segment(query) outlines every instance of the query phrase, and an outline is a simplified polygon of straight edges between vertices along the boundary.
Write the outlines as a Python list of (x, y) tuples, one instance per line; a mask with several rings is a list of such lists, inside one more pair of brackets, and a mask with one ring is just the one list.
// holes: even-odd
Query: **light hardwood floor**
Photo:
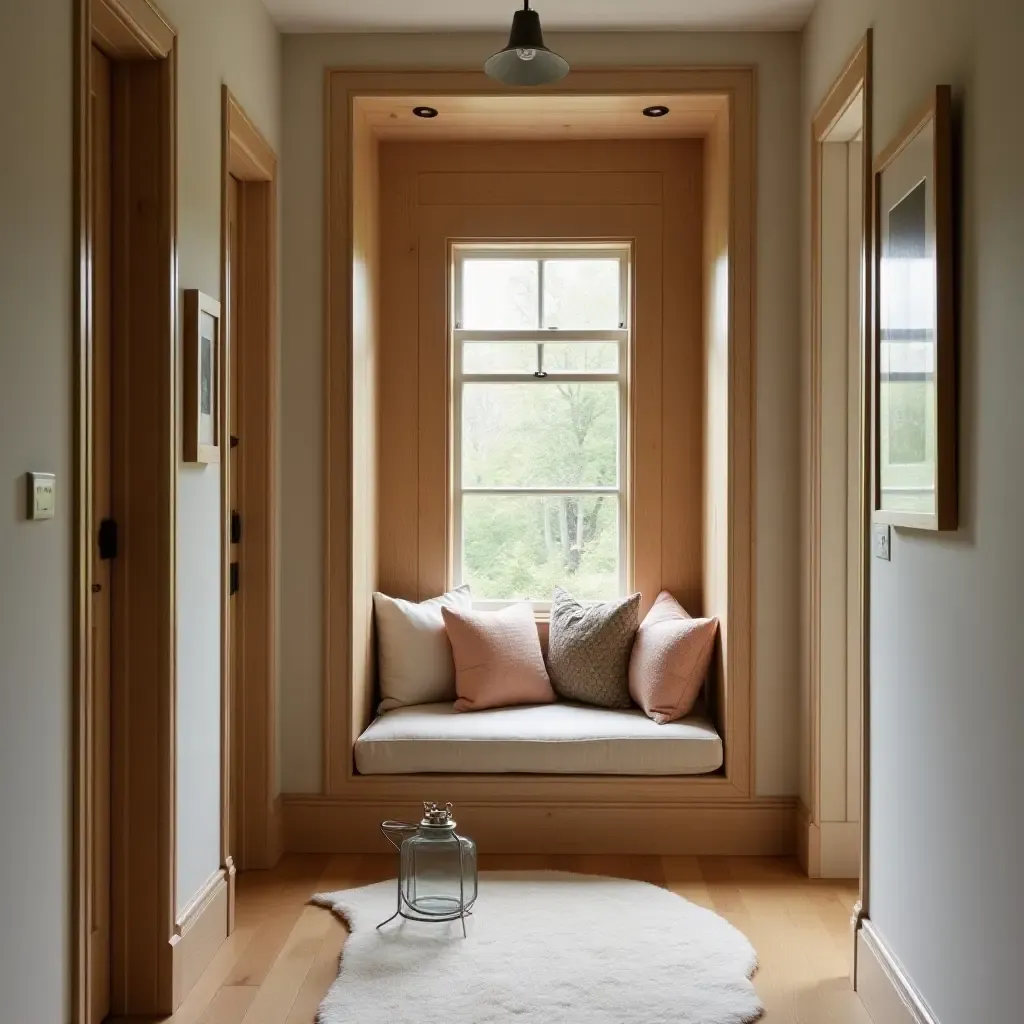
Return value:
[[(664, 886), (723, 915), (743, 931), (757, 948), (761, 964), (755, 982), (772, 1024), (871, 1024), (849, 982), (853, 945), (849, 922), (857, 891), (855, 883), (808, 881), (791, 860), (764, 858), (578, 856), (482, 857), (481, 869), (556, 869), (634, 878)], [(328, 911), (306, 904), (312, 892), (347, 888), (394, 876), (394, 859), (386, 856), (288, 855), (274, 871), (246, 873), (239, 878), (236, 928), (169, 1024), (312, 1024), (319, 1003), (337, 973), (338, 961), (347, 932), (343, 923)]]

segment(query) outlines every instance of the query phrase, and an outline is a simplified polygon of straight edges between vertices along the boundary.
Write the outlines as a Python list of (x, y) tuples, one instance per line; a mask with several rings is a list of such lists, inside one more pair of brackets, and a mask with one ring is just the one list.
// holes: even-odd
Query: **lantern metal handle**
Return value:
[(419, 830), (416, 824), (398, 821), (389, 820), (382, 823), (380, 827), (383, 835), (396, 850), (401, 851), (401, 843), (395, 841), (392, 834), (409, 833), (414, 833)]

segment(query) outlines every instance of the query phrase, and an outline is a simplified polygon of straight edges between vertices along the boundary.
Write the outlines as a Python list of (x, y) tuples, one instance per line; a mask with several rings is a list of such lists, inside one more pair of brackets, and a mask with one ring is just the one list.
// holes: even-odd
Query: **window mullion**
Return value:
[(539, 258), (538, 263), (538, 319), (537, 323), (538, 329), (543, 330), (545, 325), (544, 277), (545, 273), (545, 261)]

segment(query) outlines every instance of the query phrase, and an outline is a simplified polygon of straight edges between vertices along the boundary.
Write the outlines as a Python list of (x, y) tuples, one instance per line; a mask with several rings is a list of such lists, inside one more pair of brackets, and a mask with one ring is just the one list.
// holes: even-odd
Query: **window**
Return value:
[(559, 583), (581, 598), (602, 599), (626, 592), (626, 474), (629, 337), (629, 247), (616, 246), (485, 249), (469, 245), (455, 248), (453, 266), (453, 540), (456, 583), (470, 583), (476, 601), (498, 603), (527, 598), (544, 608)]

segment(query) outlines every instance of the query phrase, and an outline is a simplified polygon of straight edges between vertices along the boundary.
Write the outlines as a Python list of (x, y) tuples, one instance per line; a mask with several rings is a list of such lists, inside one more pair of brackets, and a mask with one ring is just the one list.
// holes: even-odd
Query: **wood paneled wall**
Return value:
[[(387, 290), (387, 281), (380, 282), (379, 145), (363, 112), (356, 112), (353, 128), (352, 170), (354, 195), (359, 198), (353, 209), (352, 230), (353, 267), (352, 272), (352, 429), (351, 452), (353, 478), (360, 483), (353, 491), (352, 570), (352, 677), (354, 684), (351, 740), (355, 741), (372, 716), (375, 671), (372, 593), (378, 589), (378, 517), (381, 513), (377, 496), (378, 423), (378, 361), (381, 355), (378, 327), (382, 285)], [(385, 292), (384, 306), (389, 305)]]
[[(612, 93), (719, 94), (726, 99), (730, 119), (720, 142), (727, 154), (728, 255), (725, 294), (713, 293), (727, 307), (726, 428), (713, 456), (726, 466), (727, 521), (715, 541), (728, 547), (728, 570), (720, 603), (727, 611), (728, 704), (716, 715), (725, 743), (725, 773), (693, 779), (535, 778), (469, 775), (410, 779), (360, 776), (353, 770), (351, 738), (365, 714), (368, 685), (354, 674), (360, 662), (352, 607), (366, 600), (370, 585), (352, 556), (356, 537), (365, 535), (352, 519), (368, 512), (360, 494), (373, 483), (354, 475), (353, 403), (364, 379), (355, 370), (354, 222), (374, 200), (357, 182), (361, 102), (371, 96), (474, 95), (499, 91), (477, 72), (330, 72), (328, 77), (325, 356), (325, 547), (324, 795), (284, 797), (285, 842), (288, 849), (357, 848), (379, 841), (375, 824), (421, 798), (423, 785), (443, 785), (450, 800), (502, 820), (510, 805), (541, 814), (548, 825), (571, 807), (587, 807), (593, 827), (578, 835), (612, 850), (623, 843), (620, 809), (627, 804), (645, 808), (654, 829), (674, 813), (679, 826), (664, 841), (682, 850), (715, 831), (717, 848), (748, 852), (763, 830), (764, 811), (785, 810), (770, 845), (778, 852), (792, 850), (792, 802), (754, 797), (751, 773), (754, 690), (752, 642), (755, 483), (753, 425), (754, 421), (756, 200), (754, 75), (752, 69), (698, 69), (575, 72), (561, 91), (583, 95)], [(447, 327), (422, 332), (416, 311), (414, 343), (390, 326), (419, 301), (426, 273), (441, 273), (433, 301), (445, 305), (445, 266), (424, 257), (420, 238), (401, 218), (451, 216), (451, 204), (422, 207), (409, 182), (388, 192), (388, 143), (381, 143), (378, 375), (380, 395), (406, 396), (402, 422), (419, 424), (424, 395), (448, 416), (447, 357), (432, 362), (424, 356), (431, 344), (447, 345)], [(440, 507), (423, 502), (422, 482), (431, 482), (422, 454), (426, 435), (405, 431), (381, 409), (378, 424), (379, 466), (389, 465), (389, 482), (380, 477), (379, 588), (403, 593), (384, 571), (401, 544), (415, 570), (404, 591), (410, 597), (435, 591), (446, 583), (445, 559), (423, 541), (434, 521), (446, 522), (446, 487), (440, 488)], [(687, 391), (671, 390), (659, 374), (658, 427), (650, 432), (662, 454), (641, 463), (658, 470), (656, 549), (659, 575), (676, 539), (664, 542), (665, 530), (685, 528), (677, 514), (663, 515), (673, 486), (660, 483), (686, 463), (679, 450), (665, 451), (665, 437), (693, 444), (700, 469), (693, 480), (691, 515), (698, 525), (693, 554), (695, 597), (663, 577), (696, 610), (703, 610), (704, 294), (700, 267), (680, 305), (693, 319), (695, 417), (665, 428), (662, 410), (685, 413)], [(560, 220), (550, 236), (634, 239), (663, 226), (662, 203), (629, 202), (604, 207), (574, 203), (538, 211)], [(468, 168), (484, 175), (519, 171), (549, 174), (566, 170), (548, 154), (569, 152), (561, 141), (504, 146), (504, 156), (533, 145), (532, 161)], [(642, 142), (617, 145), (623, 156), (617, 166), (596, 158), (615, 143), (577, 142), (597, 176), (619, 171), (648, 175)], [(488, 214), (488, 237), (522, 238), (525, 206), (457, 205), (465, 217)], [(703, 213), (699, 190), (691, 210), (695, 230), (694, 259), (703, 260)], [(703, 141), (665, 143), (695, 150), (694, 173), (703, 177)], [(680, 307), (663, 297), (667, 286), (658, 275), (658, 316)], [(442, 389), (430, 394), (423, 366), (441, 373)], [(445, 240), (473, 237), (473, 229), (445, 226)], [(385, 485), (409, 497), (409, 504), (396, 507)], [(394, 245), (390, 221), (404, 231), (405, 245)], [(685, 180), (662, 168), (662, 184)], [(404, 491), (397, 466), (412, 467)], [(396, 285), (396, 274), (413, 283), (407, 292)], [(440, 452), (440, 475), (445, 475), (445, 447)], [(399, 516), (410, 534), (398, 533)], [(496, 850), (506, 841), (495, 833)], [(426, 172), (454, 170), (449, 164)]]
[(725, 719), (729, 696), (726, 688), (729, 585), (729, 471), (727, 454), (729, 450), (730, 268), (730, 145), (729, 110), (723, 108), (704, 142), (704, 219), (703, 250), (705, 419), (703, 496), (704, 504), (704, 541), (703, 562), (704, 614), (718, 616), (720, 634), (711, 672), (711, 697), (721, 721)]
[(645, 611), (662, 587), (669, 589), (695, 614), (703, 610), (704, 426), (702, 139), (618, 142), (383, 143), (380, 150), (382, 278), (379, 433), (379, 584), (387, 593), (419, 600), (441, 592), (450, 584), (448, 447), (450, 396), (448, 269), (451, 240), (551, 241), (588, 239), (629, 240), (634, 244), (634, 332), (631, 365), (631, 521), (632, 585), (643, 593)]

